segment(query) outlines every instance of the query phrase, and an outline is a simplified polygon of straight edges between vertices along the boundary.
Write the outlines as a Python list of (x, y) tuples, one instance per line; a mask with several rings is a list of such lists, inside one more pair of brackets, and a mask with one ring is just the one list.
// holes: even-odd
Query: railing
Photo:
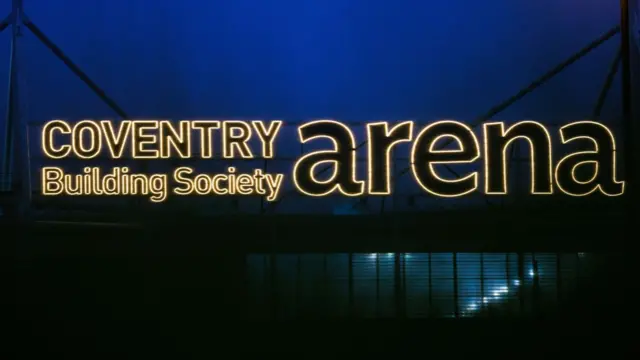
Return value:
[[(330, 196), (324, 199), (313, 198), (305, 205), (312, 206), (316, 210), (329, 205), (328, 211), (341, 214), (360, 213), (381, 213), (397, 211), (412, 211), (445, 209), (447, 205), (464, 206), (501, 206), (532, 201), (535, 197), (525, 197), (530, 179), (529, 171), (531, 160), (528, 146), (523, 147), (521, 142), (515, 142), (511, 146), (507, 160), (508, 178), (510, 186), (510, 196), (487, 196), (479, 188), (474, 195), (453, 200), (435, 197), (423, 191), (411, 177), (407, 175), (410, 162), (408, 147), (398, 148), (393, 154), (392, 160), (391, 181), (395, 191), (389, 196), (364, 196), (354, 199), (338, 195)], [(215, 159), (199, 160), (196, 155), (192, 159), (158, 160), (145, 160), (145, 166), (153, 168), (157, 173), (170, 173), (166, 167), (188, 166), (201, 167), (212, 170), (233, 164), (239, 171), (260, 168), (265, 172), (285, 173), (285, 179), (289, 178), (294, 161), (309, 151), (302, 143), (298, 150), (290, 147), (281, 151), (281, 155), (271, 159), (258, 158), (254, 159)], [(200, 208), (214, 212), (235, 212), (269, 214), (275, 212), (283, 206), (301, 201), (301, 195), (288, 180), (276, 201), (268, 202), (262, 196), (214, 197), (201, 196)], [(75, 168), (87, 166), (97, 166), (105, 168), (116, 166), (129, 166), (133, 169), (141, 167), (139, 161), (128, 159), (114, 160), (106, 157), (89, 160), (83, 160), (72, 158), (54, 161), (56, 166)], [(39, 180), (40, 174), (37, 167), (55, 164), (42, 155), (35, 155), (30, 158), (32, 177), (32, 192), (36, 199), (40, 193)], [(366, 149), (361, 146), (355, 149), (360, 155), (357, 160), (360, 178), (364, 178), (366, 163)], [(440, 172), (448, 171), (449, 177), (459, 178), (460, 174), (454, 168), (443, 166)], [(482, 171), (479, 160), (476, 165), (457, 165), (468, 170)], [(357, 130), (357, 126), (364, 127), (363, 123), (351, 123), (351, 129), (356, 128), (355, 133), (364, 133), (364, 129)], [(328, 171), (330, 166), (316, 170), (317, 178)], [(71, 197), (80, 209), (83, 202), (77, 197)], [(559, 150), (556, 137), (552, 136), (552, 146)], [(4, 177), (3, 189), (9, 189), (10, 182)], [(285, 139), (288, 144), (295, 144), (298, 139)], [(100, 204), (93, 198), (84, 204)], [(309, 208), (301, 205), (299, 211), (308, 212)], [(290, 123), (283, 126), (291, 128), (300, 124)], [(618, 132), (617, 126), (608, 125), (614, 132)], [(170, 204), (178, 204), (179, 200), (170, 199)], [(553, 201), (557, 203), (561, 197), (554, 197)], [(37, 153), (38, 149), (32, 149), (31, 154)], [(550, 128), (557, 129), (558, 125), (551, 125)], [(31, 141), (36, 145), (40, 141)], [(479, 132), (478, 125), (474, 131)]]
[(593, 255), (581, 253), (372, 253), (340, 254), (252, 254), (247, 257), (247, 269), (250, 316), (260, 318), (281, 318), (306, 316), (383, 318), (472, 317), (492, 315), (515, 316), (529, 316), (561, 306), (590, 274), (587, 260)]

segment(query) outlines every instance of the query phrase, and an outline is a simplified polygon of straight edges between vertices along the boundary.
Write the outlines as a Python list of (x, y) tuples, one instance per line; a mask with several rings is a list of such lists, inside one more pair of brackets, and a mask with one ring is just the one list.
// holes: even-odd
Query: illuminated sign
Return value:
[[(624, 193), (624, 181), (619, 180), (616, 167), (616, 143), (613, 133), (603, 124), (591, 121), (577, 121), (559, 128), (556, 135), (562, 144), (587, 144), (588, 150), (573, 151), (554, 162), (551, 133), (543, 124), (533, 121), (523, 121), (513, 124), (489, 122), (482, 125), (482, 144), (471, 128), (461, 122), (450, 120), (437, 121), (418, 130), (413, 120), (392, 124), (385, 122), (373, 122), (366, 125), (366, 164), (357, 165), (356, 138), (348, 124), (332, 120), (315, 120), (298, 127), (298, 139), (303, 145), (318, 139), (328, 139), (333, 145), (326, 149), (307, 152), (295, 160), (291, 174), (268, 173), (259, 168), (243, 174), (233, 165), (228, 166), (225, 172), (216, 174), (197, 174), (193, 168), (181, 166), (169, 173), (146, 174), (133, 172), (124, 166), (108, 170), (88, 166), (79, 174), (69, 174), (59, 167), (46, 166), (41, 170), (42, 194), (47, 196), (64, 195), (148, 195), (153, 202), (164, 202), (169, 196), (202, 195), (260, 195), (271, 201), (276, 200), (286, 177), (290, 177), (297, 191), (307, 196), (320, 197), (337, 194), (353, 197), (364, 195), (388, 195), (392, 193), (392, 153), (398, 144), (407, 143), (411, 150), (407, 165), (415, 181), (425, 192), (438, 197), (460, 197), (480, 190), (489, 195), (506, 195), (508, 191), (507, 172), (507, 151), (511, 143), (519, 139), (528, 142), (531, 158), (531, 180), (530, 193), (534, 195), (550, 195), (557, 192), (572, 196), (585, 196), (597, 192), (609, 196), (618, 196)], [(106, 154), (113, 159), (273, 159), (276, 153), (275, 142), (283, 125), (283, 121), (220, 121), (210, 120), (186, 121), (127, 120), (118, 122), (85, 120), (74, 124), (59, 120), (46, 123), (42, 131), (42, 150), (48, 159), (77, 158), (88, 162)], [(439, 174), (435, 165), (479, 164), (483, 171), (469, 171), (455, 179), (446, 179)], [(320, 166), (329, 166), (332, 174), (328, 179), (318, 179), (316, 175)], [(575, 171), (586, 166), (592, 170), (589, 179), (578, 178)], [(366, 177), (358, 178), (357, 166), (366, 166)], [(221, 142), (219, 154), (214, 149), (214, 139)], [(259, 149), (250, 145), (251, 139), (258, 139)], [(442, 143), (454, 145), (455, 149), (443, 149)], [(483, 177), (484, 188), (479, 190), (479, 177)]]

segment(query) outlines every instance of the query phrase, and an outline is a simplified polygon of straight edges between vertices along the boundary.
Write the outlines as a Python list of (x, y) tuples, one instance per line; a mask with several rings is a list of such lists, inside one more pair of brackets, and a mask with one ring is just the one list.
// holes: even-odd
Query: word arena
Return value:
[[(310, 121), (297, 128), (297, 139), (285, 139), (306, 144), (318, 139), (330, 140), (332, 146), (322, 150), (309, 151), (293, 161), (290, 174), (273, 174), (257, 169), (250, 173), (241, 174), (231, 165), (224, 174), (196, 174), (194, 169), (184, 166), (176, 168), (171, 174), (133, 174), (128, 167), (116, 168), (106, 176), (100, 167), (88, 165), (103, 155), (113, 159), (186, 159), (193, 158), (232, 161), (236, 159), (272, 159), (276, 157), (276, 140), (284, 122), (199, 120), (174, 122), (166, 120), (82, 121), (73, 124), (56, 119), (43, 126), (41, 144), (44, 153), (48, 159), (78, 158), (86, 164), (83, 174), (68, 174), (60, 167), (45, 167), (42, 171), (42, 195), (149, 195), (154, 202), (163, 202), (170, 195), (250, 195), (263, 196), (269, 201), (275, 201), (285, 180), (289, 175), (296, 190), (305, 196), (318, 197), (339, 194), (352, 197), (363, 195), (388, 195), (392, 193), (392, 154), (399, 144), (408, 144), (410, 151), (408, 163), (398, 165), (407, 167), (416, 183), (426, 192), (438, 197), (459, 197), (478, 191), (480, 180), (483, 176), (484, 193), (491, 195), (508, 195), (508, 152), (515, 141), (522, 140), (527, 144), (530, 157), (530, 194), (549, 195), (559, 192), (572, 196), (584, 196), (596, 193), (612, 196), (623, 195), (625, 182), (619, 179), (616, 166), (617, 147), (614, 135), (604, 124), (592, 121), (577, 121), (565, 125), (551, 133), (541, 122), (523, 121), (515, 123), (489, 122), (482, 124), (482, 144), (472, 129), (464, 123), (451, 120), (438, 121), (417, 129), (413, 120), (392, 124), (385, 122), (373, 122), (366, 125), (366, 163), (358, 163), (356, 150), (359, 146), (353, 131), (347, 124), (332, 120)], [(455, 178), (445, 177), (436, 169), (437, 165), (449, 166), (464, 165), (478, 165), (459, 174)], [(554, 135), (559, 138), (563, 156), (558, 156), (552, 145)], [(329, 179), (318, 179), (318, 171), (328, 166)], [(358, 166), (366, 166), (366, 177), (358, 178)], [(220, 151), (214, 151), (216, 142), (220, 142)], [(577, 176), (586, 171), (589, 176)]]

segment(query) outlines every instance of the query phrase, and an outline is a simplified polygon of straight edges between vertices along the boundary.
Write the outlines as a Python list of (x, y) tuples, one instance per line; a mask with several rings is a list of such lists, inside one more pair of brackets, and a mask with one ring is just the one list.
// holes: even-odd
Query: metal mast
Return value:
[(19, 216), (26, 216), (31, 200), (31, 181), (28, 139), (28, 123), (20, 115), (18, 79), (19, 74), (18, 70), (19, 40), (22, 35), (22, 27), (26, 27), (44, 45), (52, 51), (54, 55), (58, 58), (108, 106), (122, 119), (129, 119), (128, 115), (84, 72), (25, 15), (23, 0), (12, 0), (12, 11), (0, 24), (0, 32), (11, 27), (11, 42), (9, 88), (7, 102), (7, 110), (5, 126), (5, 138), (3, 144), (3, 150), (1, 166), (2, 184), (2, 191), (8, 191), (12, 194), (13, 206), (12, 210)]

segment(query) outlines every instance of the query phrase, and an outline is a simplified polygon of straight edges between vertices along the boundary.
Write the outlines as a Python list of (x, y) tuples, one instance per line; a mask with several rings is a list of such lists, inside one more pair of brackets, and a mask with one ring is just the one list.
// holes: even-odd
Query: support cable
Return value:
[[(476, 120), (471, 127), (474, 128), (506, 109), (560, 73), (566, 68), (580, 59), (621, 31), (621, 26), (616, 26), (605, 34), (588, 45), (514, 95), (491, 109), (487, 113)], [(22, 12), (21, 16), (23, 24), (46, 46), (108, 106), (123, 119), (130, 118), (119, 105), (112, 99), (68, 57)], [(0, 24), (0, 32), (8, 27), (16, 14), (11, 13)], [(596, 107), (596, 116), (600, 112), (607, 92), (603, 89)], [(614, 68), (612, 69), (605, 84), (607, 91), (615, 74)], [(318, 176), (329, 170), (332, 166), (325, 166), (314, 175)], [(286, 192), (282, 197), (271, 204), (270, 209), (274, 209), (285, 196)], [(409, 172), (409, 166), (398, 173), (397, 178)], [(460, 178), (459, 174), (446, 165), (445, 166), (456, 178)], [(454, 140), (450, 139), (438, 147), (441, 149), (449, 145)], [(352, 150), (357, 151), (367, 143), (366, 139)], [(358, 200), (356, 205), (365, 201), (366, 197)], [(262, 212), (267, 212), (266, 207)], [(628, 23), (623, 21), (628, 27)]]
[(13, 14), (9, 14), (5, 19), (0, 22), (0, 32), (1, 32), (5, 29), (10, 25)]
[(603, 108), (610, 89), (613, 82), (620, 66), (621, 61), (622, 57), (622, 49), (619, 49), (615, 58), (611, 65), (608, 73), (598, 98), (593, 114), (593, 120), (598, 121), (600, 117)]
[[(125, 120), (129, 119), (127, 113), (111, 98), (83, 71), (25, 15), (23, 9), (22, 0), (13, 0), (12, 12), (0, 23), (0, 32), (12, 25), (16, 27), (23, 25), (31, 31), (36, 37), (41, 42), (48, 48), (83, 82), (110, 108), (120, 117)], [(17, 90), (13, 88), (17, 86), (17, 74), (13, 74), (10, 78), (10, 84), (7, 125), (8, 129), (21, 127), (20, 117), (14, 113), (16, 111), (14, 102), (17, 101)], [(23, 133), (12, 137), (12, 133), (7, 133), (6, 146), (13, 146), (13, 143), (24, 137)], [(7, 166), (11, 166), (13, 159), (10, 151), (4, 153), (6, 158), (3, 166), (6, 172)], [(14, 54), (16, 45), (15, 33), (12, 42), (12, 54)], [(141, 164), (144, 172), (147, 162), (143, 161)], [(16, 65), (12, 55), (12, 68)], [(18, 156), (28, 156), (28, 154), (18, 154)], [(139, 199), (133, 202), (139, 205)], [(24, 166), (29, 167), (29, 161)], [(29, 192), (28, 197), (32, 196)]]
[[(472, 123), (471, 127), (474, 128), (505, 110), (512, 105), (523, 98), (527, 95), (547, 82), (563, 71), (568, 67), (595, 49), (620, 32), (620, 26), (616, 26), (605, 34), (588, 45), (531, 83), (513, 96), (507, 99), (498, 105), (492, 108), (485, 114)], [(450, 144), (453, 140), (448, 140), (439, 148), (441, 149)], [(411, 168), (409, 167), (401, 171), (398, 177), (403, 175)]]
[[(472, 123), (471, 128), (475, 128), (508, 108), (515, 103), (523, 98), (534, 90), (538, 88), (573, 64), (620, 32), (621, 27), (619, 25), (614, 27), (598, 38), (540, 77), (514, 95), (497, 105), (493, 107), (482, 116)], [(326, 166), (317, 172), (314, 176), (318, 176), (331, 169), (331, 166)], [(287, 193), (272, 203), (270, 209), (273, 209), (280, 203)], [(411, 167), (407, 167), (398, 173), (394, 178), (402, 176), (408, 172)], [(450, 144), (453, 140), (449, 139), (440, 146), (437, 147), (441, 150)], [(356, 151), (364, 146), (368, 142), (365, 140), (355, 147), (352, 151)], [(451, 169), (447, 167), (458, 179), (461, 176)], [(361, 198), (358, 203), (363, 200)]]
[(108, 106), (123, 119), (129, 119), (129, 117), (121, 107), (112, 99), (83, 71), (55, 44), (30, 20), (25, 16), (23, 14), (23, 22), (26, 27), (48, 48), (79, 78)]
[[(489, 111), (472, 123), (471, 128), (475, 128), (508, 108), (521, 99), (550, 80), (563, 71), (568, 67), (582, 58), (620, 32), (620, 26), (616, 26), (594, 41), (531, 83), (516, 94), (490, 109)], [(410, 165), (398, 173), (394, 178), (398, 178), (406, 174), (411, 169)], [(449, 145), (453, 140), (449, 139), (437, 148), (442, 149)], [(458, 178), (460, 178), (459, 174), (453, 173)], [(484, 199), (488, 201), (485, 195)]]

